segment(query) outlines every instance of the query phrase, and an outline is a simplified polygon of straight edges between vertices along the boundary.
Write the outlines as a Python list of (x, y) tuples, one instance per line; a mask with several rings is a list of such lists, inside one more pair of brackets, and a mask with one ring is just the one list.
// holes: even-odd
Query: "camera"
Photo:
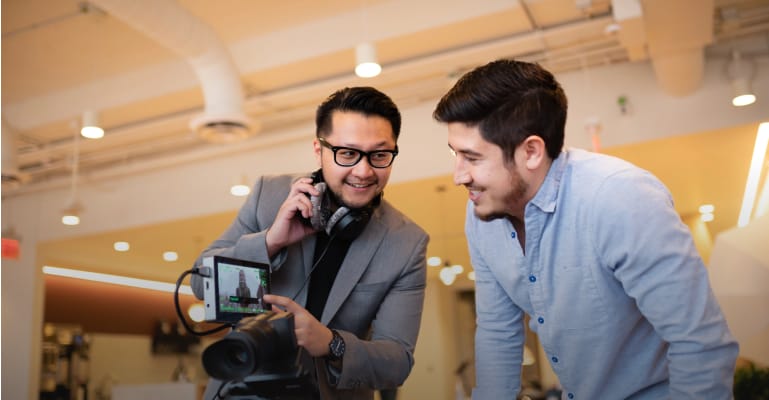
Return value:
[(202, 354), (202, 362), (207, 373), (212, 377), (229, 383), (226, 390), (226, 398), (251, 398), (237, 396), (254, 396), (253, 398), (298, 399), (311, 398), (317, 389), (310, 370), (313, 364), (311, 358), (296, 344), (293, 313), (266, 311), (257, 315), (242, 319), (224, 338), (208, 346)]
[(230, 323), (235, 323), (246, 317), (257, 315), (270, 310), (270, 305), (264, 302), (263, 295), (270, 292), (270, 267), (266, 264), (221, 256), (211, 256), (203, 259), (203, 274), (205, 322)]
[[(203, 365), (208, 375), (221, 381), (221, 386), (206, 391), (206, 396), (226, 400), (274, 399), (279, 400), (301, 400), (318, 398), (318, 386), (313, 373), (314, 363), (312, 357), (296, 343), (294, 317), (292, 313), (271, 311), (272, 306), (264, 301), (264, 295), (270, 292), (270, 267), (266, 264), (222, 256), (203, 257), (201, 267), (185, 271), (177, 281), (174, 301), (177, 315), (188, 332), (200, 336), (211, 334), (228, 328), (232, 329), (222, 339), (211, 344), (203, 351), (202, 358)], [(179, 287), (187, 274), (197, 274), (202, 277), (205, 311), (204, 322), (223, 323), (219, 327), (205, 331), (196, 331), (186, 322), (178, 299)]]

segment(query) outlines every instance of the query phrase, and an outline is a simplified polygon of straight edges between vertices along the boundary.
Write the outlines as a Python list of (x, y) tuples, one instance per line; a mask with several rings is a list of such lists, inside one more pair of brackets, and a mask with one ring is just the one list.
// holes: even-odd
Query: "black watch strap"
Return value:
[(331, 360), (341, 360), (346, 350), (346, 346), (343, 338), (337, 331), (332, 329), (332, 339), (329, 344), (329, 353), (328, 358)]

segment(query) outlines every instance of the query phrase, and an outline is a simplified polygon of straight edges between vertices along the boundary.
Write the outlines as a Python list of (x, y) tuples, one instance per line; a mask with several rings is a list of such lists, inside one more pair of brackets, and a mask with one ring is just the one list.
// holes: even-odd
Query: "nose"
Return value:
[(354, 175), (358, 177), (367, 177), (374, 174), (373, 168), (370, 164), (368, 158), (363, 156), (359, 162), (352, 167)]
[(455, 163), (453, 176), (454, 184), (458, 186), (467, 184), (471, 181), (469, 172), (467, 171), (461, 158), (457, 156)]

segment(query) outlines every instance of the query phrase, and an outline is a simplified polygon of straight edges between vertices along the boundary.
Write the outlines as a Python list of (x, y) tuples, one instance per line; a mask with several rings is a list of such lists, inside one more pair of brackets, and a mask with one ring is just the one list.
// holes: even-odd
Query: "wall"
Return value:
[[(38, 242), (232, 210), (239, 206), (239, 199), (217, 203), (207, 201), (206, 192), (222, 189), (234, 173), (247, 171), (251, 174), (305, 171), (314, 168), (314, 161), (309, 155), (313, 126), (301, 126), (279, 133), (308, 139), (288, 142), (275, 148), (255, 150), (245, 153), (100, 181), (83, 188), (80, 194), (92, 217), (74, 231), (60, 224), (58, 214), (68, 192), (64, 187), (3, 199), (2, 208), (3, 227), (13, 225), (22, 237), (21, 260), (2, 261), (2, 396), (11, 399), (34, 399), (37, 395), (42, 315), (42, 281), (40, 267), (35, 258), (35, 247)], [(695, 93), (683, 99), (669, 97), (658, 89), (649, 63), (637, 63), (590, 70), (589, 79), (581, 72), (559, 75), (570, 99), (570, 115), (567, 125), (567, 144), (579, 147), (590, 147), (590, 138), (585, 134), (584, 123), (590, 116), (599, 115), (604, 123), (604, 146), (633, 143), (668, 136), (721, 128), (768, 119), (766, 102), (769, 97), (769, 70), (760, 67), (753, 83), (760, 100), (750, 107), (735, 110), (729, 103), (730, 88), (723, 75), (723, 62), (707, 62), (704, 85)], [(446, 149), (445, 128), (433, 122), (430, 115), (436, 101), (430, 101), (404, 110), (403, 136), (399, 144), (403, 151), (393, 172), (391, 183), (403, 182), (451, 173), (451, 160)], [(424, 324), (421, 338), (451, 343), (444, 332)], [(444, 357), (439, 350), (436, 354), (418, 353), (420, 365), (442, 366)], [(619, 94), (628, 96), (632, 111), (623, 115), (615, 103)], [(440, 306), (429, 302), (424, 313), (437, 313)], [(421, 382), (422, 385), (432, 385), (436, 382)]]
[[(89, 392), (89, 399), (98, 399), (97, 393), (110, 393), (110, 388), (116, 385), (149, 384), (171, 382), (175, 371), (179, 365), (183, 365), (191, 381), (198, 382), (205, 376), (199, 353), (193, 353), (186, 355), (152, 355), (151, 350), (151, 337), (142, 335), (110, 334), (93, 334), (91, 338), (89, 367), (90, 371)], [(200, 347), (201, 351), (211, 341), (202, 341)]]

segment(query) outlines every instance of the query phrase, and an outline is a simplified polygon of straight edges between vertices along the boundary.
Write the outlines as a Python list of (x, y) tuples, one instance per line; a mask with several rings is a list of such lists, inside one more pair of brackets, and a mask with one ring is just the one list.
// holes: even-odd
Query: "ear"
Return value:
[(322, 148), (317, 138), (317, 136), (313, 141), (313, 149), (316, 159), (317, 164), (320, 168), (322, 166), (321, 161), (321, 154)]
[(536, 135), (529, 135), (520, 146), (523, 151), (525, 159), (525, 165), (528, 170), (537, 170), (543, 165), (547, 163), (547, 156), (545, 143), (541, 137)]

